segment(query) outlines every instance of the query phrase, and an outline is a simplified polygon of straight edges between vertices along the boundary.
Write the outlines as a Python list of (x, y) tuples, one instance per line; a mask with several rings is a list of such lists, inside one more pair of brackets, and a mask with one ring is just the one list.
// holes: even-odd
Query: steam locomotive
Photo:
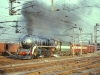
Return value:
[[(82, 53), (89, 53), (89, 52), (91, 53), (95, 51), (95, 47), (92, 43), (91, 45), (89, 44), (82, 44), (82, 46), (79, 44), (74, 44), (74, 45), (68, 42), (56, 40), (54, 39), (41, 37), (39, 36), (28, 35), (24, 36), (21, 40), (21, 46), (18, 50), (17, 53), (17, 57), (21, 59), (29, 59), (41, 57), (49, 57), (55, 54), (64, 55), (69, 55), (73, 54), (73, 51), (75, 55), (76, 54), (79, 54), (81, 51), (82, 49)], [(74, 47), (74, 51), (73, 50)]]
[(60, 41), (48, 38), (46, 38), (39, 36), (29, 35), (24, 36), (21, 40), (21, 45), (22, 45), (18, 50), (17, 54), (20, 58), (25, 59), (38, 58), (40, 56), (46, 57), (50, 57), (51, 56), (51, 52), (57, 50), (61, 49), (59, 48), (61, 43), (60, 42)]

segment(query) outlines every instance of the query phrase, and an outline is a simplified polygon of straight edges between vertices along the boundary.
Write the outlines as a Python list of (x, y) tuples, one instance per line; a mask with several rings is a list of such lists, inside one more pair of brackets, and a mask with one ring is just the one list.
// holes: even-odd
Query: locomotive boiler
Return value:
[(30, 58), (28, 59), (32, 58), (36, 58), (42, 55), (42, 56), (47, 57), (51, 56), (51, 52), (57, 50), (61, 49), (60, 48), (60, 43), (61, 45), (60, 41), (48, 38), (46, 38), (39, 36), (28, 35), (24, 36), (21, 40), (21, 45), (23, 45), (19, 48), (17, 53), (19, 57), (24, 59), (25, 58), (26, 59)]

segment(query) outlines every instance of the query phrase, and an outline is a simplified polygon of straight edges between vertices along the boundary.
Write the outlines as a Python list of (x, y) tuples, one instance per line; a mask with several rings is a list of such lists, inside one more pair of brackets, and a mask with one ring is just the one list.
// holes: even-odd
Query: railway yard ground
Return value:
[(100, 75), (100, 51), (99, 51), (92, 53), (84, 54), (81, 56), (73, 55), (75, 56), (61, 56), (46, 58), (41, 58), (29, 60), (23, 60), (12, 58), (8, 56), (4, 57), (5, 56), (0, 56), (0, 75)]

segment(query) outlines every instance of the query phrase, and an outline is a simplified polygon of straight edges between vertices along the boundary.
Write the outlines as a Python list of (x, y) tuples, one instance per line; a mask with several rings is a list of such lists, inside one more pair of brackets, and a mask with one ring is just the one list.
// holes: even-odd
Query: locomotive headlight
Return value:
[(29, 45), (31, 45), (32, 44), (32, 40), (28, 38), (29, 39), (26, 39), (24, 44)]
[(32, 42), (31, 39), (26, 39), (28, 40), (25, 42), (30, 43)]
[(23, 44), (31, 44), (32, 42), (32, 40), (30, 39), (25, 39), (24, 41), (23, 39)]

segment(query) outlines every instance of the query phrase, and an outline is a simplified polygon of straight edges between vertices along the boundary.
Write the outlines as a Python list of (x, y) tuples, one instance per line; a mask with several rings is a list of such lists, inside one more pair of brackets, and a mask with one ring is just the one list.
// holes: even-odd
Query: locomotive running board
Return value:
[(10, 56), (14, 55), (12, 54), (8, 51), (6, 51)]
[(57, 47), (55, 46), (35, 46), (38, 47)]
[(8, 51), (6, 51), (9, 55), (10, 56), (14, 58), (17, 58), (17, 56), (13, 54), (12, 54)]

